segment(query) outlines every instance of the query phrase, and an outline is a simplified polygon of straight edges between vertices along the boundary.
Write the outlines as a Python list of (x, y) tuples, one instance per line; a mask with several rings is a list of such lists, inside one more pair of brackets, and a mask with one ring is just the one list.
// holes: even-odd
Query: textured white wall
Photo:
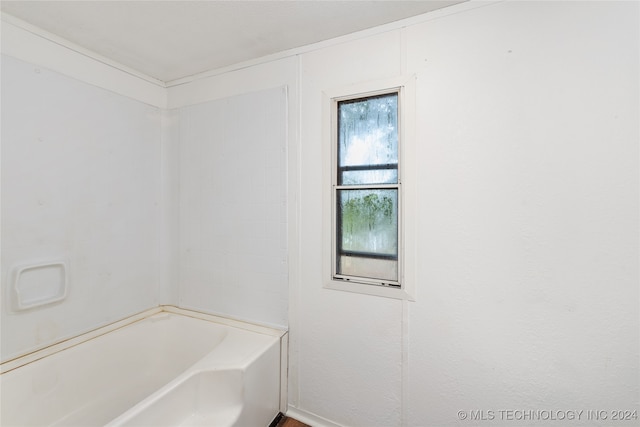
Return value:
[[(2, 360), (59, 341), (157, 305), (158, 297), (160, 211), (160, 113), (159, 109), (81, 82), (41, 67), (3, 56), (2, 65)], [(69, 293), (65, 301), (17, 313), (9, 308), (16, 305), (10, 290), (15, 266), (62, 258), (69, 261)]]
[(179, 306), (275, 326), (286, 327), (288, 319), (287, 208), (286, 164), (287, 160), (286, 87), (259, 91), (182, 108), (179, 112), (180, 182), (180, 273)]
[[(292, 355), (290, 402), (294, 412), (322, 424), (322, 418), (344, 426), (422, 426), (477, 425), (480, 421), (459, 418), (458, 411), (493, 411), (493, 425), (515, 425), (500, 416), (499, 410), (585, 410), (577, 424), (588, 425), (587, 409), (639, 409), (638, 208), (638, 3), (508, 2), (465, 6), (404, 29), (341, 44), (301, 55), (301, 274), (297, 304), (292, 313), (296, 346)], [(417, 176), (407, 178), (417, 180), (417, 240), (416, 301), (408, 303), (323, 289), (321, 264), (322, 186), (321, 145), (321, 91), (339, 86), (403, 74), (417, 74)]]
[(170, 305), (179, 306), (179, 254), (180, 230), (179, 219), (180, 205), (180, 121), (179, 110), (162, 110), (161, 129), (161, 154), (160, 175), (162, 192), (161, 197), (161, 221), (160, 246), (161, 266), (159, 292), (159, 303), (163, 305)]
[(213, 76), (168, 88), (168, 105), (172, 109), (167, 124), (170, 144), (178, 154), (166, 156), (168, 169), (178, 174), (179, 187), (174, 205), (178, 206), (177, 223), (178, 235), (177, 252), (179, 275), (171, 291), (173, 304), (209, 312), (281, 327), (290, 326), (289, 301), (293, 292), (288, 283), (297, 283), (297, 210), (295, 201), (297, 197), (297, 146), (297, 58), (285, 58), (231, 72)]
[[(638, 84), (639, 26), (638, 3), (515, 2), (495, 5), (406, 29), (408, 68), (419, 73), (418, 114), (421, 161), (419, 205), (419, 257), (420, 297), (410, 308), (409, 420), (411, 425), (456, 425), (458, 410), (494, 410), (495, 424), (506, 423), (500, 410), (533, 409), (545, 410), (639, 409), (638, 248)], [(593, 425), (584, 415), (578, 424)]]
[(305, 243), (300, 247), (301, 272), (299, 305), (296, 310), (299, 326), (298, 338), (300, 355), (293, 363), (299, 363), (298, 377), (299, 399), (295, 390), (290, 390), (294, 406), (346, 425), (387, 426), (400, 425), (401, 374), (401, 301), (323, 289), (322, 250), (323, 226), (323, 185), (329, 185), (331, 181), (324, 182), (322, 157), (325, 152), (323, 145), (330, 142), (323, 140), (322, 96), (324, 91), (366, 81), (394, 77), (400, 75), (400, 35), (397, 31), (371, 37), (306, 54), (301, 57), (301, 149), (300, 240)]
[(475, 410), (494, 411), (494, 425), (514, 425), (501, 410), (585, 410), (583, 417), (574, 424), (595, 425), (586, 418), (587, 409), (640, 409), (638, 200), (639, 108), (639, 4), (635, 2), (506, 2), (409, 27), (406, 32), (408, 69), (418, 74), (418, 134), (420, 159), (418, 217), (419, 298), (410, 307), (408, 425), (438, 426), (459, 424), (457, 412)]

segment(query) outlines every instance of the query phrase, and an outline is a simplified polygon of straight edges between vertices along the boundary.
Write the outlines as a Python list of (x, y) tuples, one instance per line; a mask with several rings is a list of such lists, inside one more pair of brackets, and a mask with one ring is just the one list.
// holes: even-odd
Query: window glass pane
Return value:
[(352, 256), (340, 256), (338, 262), (340, 269), (338, 274), (391, 281), (398, 281), (398, 260), (375, 259)]
[(340, 185), (374, 184), (395, 184), (398, 180), (398, 172), (396, 168), (392, 169), (376, 170), (347, 170), (342, 172), (342, 179)]
[[(397, 183), (398, 145), (398, 93), (389, 94), (338, 102), (338, 182), (341, 186), (348, 179), (350, 184), (364, 184)], [(367, 166), (378, 165), (379, 169), (367, 174), (350, 173), (350, 168)], [(343, 176), (346, 172), (350, 175)]]
[(382, 190), (338, 190), (338, 208), (337, 213), (338, 235), (338, 255), (342, 255), (346, 252), (355, 252), (362, 253), (362, 256), (396, 258), (398, 251), (397, 189), (386, 189)]

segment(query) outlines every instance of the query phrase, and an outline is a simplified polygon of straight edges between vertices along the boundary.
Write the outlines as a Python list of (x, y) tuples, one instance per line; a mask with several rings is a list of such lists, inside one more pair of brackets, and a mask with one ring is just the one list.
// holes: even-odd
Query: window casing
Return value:
[(402, 288), (402, 219), (401, 161), (402, 133), (400, 128), (401, 106), (401, 88), (390, 89), (351, 96), (333, 98), (331, 108), (332, 130), (332, 280), (348, 283)]

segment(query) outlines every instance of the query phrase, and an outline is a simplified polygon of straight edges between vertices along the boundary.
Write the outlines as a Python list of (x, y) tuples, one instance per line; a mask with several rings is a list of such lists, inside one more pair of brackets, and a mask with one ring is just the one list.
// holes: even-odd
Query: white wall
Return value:
[(322, 102), (323, 91), (361, 82), (399, 76), (401, 72), (400, 54), (401, 40), (399, 31), (393, 31), (301, 55), (301, 193), (300, 197), (301, 263), (300, 298), (296, 313), (299, 325), (298, 342), (300, 355), (294, 363), (299, 363), (298, 371), (289, 374), (297, 375), (298, 390), (290, 390), (291, 401), (294, 406), (346, 425), (379, 426), (399, 425), (401, 394), (401, 302), (393, 299), (367, 296), (323, 289), (322, 239), (327, 230), (323, 230), (323, 209), (323, 185), (330, 185), (330, 181), (324, 182), (323, 165), (324, 144), (331, 142), (322, 140), (323, 131)]
[[(418, 206), (420, 244), (418, 254), (419, 299), (410, 308), (408, 419), (410, 425), (456, 425), (458, 410), (495, 410), (496, 424), (505, 424), (497, 410), (520, 409), (577, 410), (622, 408), (636, 411), (640, 405), (638, 200), (639, 82), (639, 3), (512, 2), (488, 7), (415, 26), (406, 30), (408, 69), (419, 74), (418, 116), (424, 119), (418, 129), (422, 167), (418, 178), (421, 184)], [(577, 424), (593, 425), (585, 414)]]
[[(2, 56), (2, 356), (3, 360), (78, 334), (155, 306), (158, 302), (160, 225), (160, 109), (7, 56)], [(68, 261), (69, 294), (64, 301), (22, 311), (16, 311), (16, 296), (10, 290), (14, 283), (15, 268), (53, 260)]]
[[(300, 265), (299, 298), (292, 312), (296, 345), (291, 361), (290, 402), (293, 414), (323, 424), (322, 417), (342, 426), (421, 426), (476, 425), (478, 421), (458, 419), (458, 411), (494, 411), (494, 425), (515, 425), (500, 418), (499, 410), (532, 409), (537, 410), (639, 409), (638, 246), (638, 3), (510, 2), (457, 7), (404, 29), (341, 44), (301, 55), (301, 132)], [(321, 104), (321, 91), (358, 82), (415, 73), (417, 77), (417, 170), (417, 218), (416, 302), (404, 302), (323, 289), (321, 249), (322, 237), (322, 172)], [(578, 424), (591, 425), (584, 415)]]
[(163, 109), (161, 123), (161, 156), (160, 175), (162, 192), (161, 199), (161, 226), (162, 230), (160, 237), (161, 268), (159, 290), (159, 304), (164, 305), (171, 305), (178, 306), (179, 302), (179, 255), (180, 233), (179, 215), (180, 211), (180, 119), (179, 110), (167, 110)]
[(178, 155), (173, 160), (173, 169), (178, 171), (179, 189), (175, 203), (178, 207), (179, 249), (179, 278), (174, 288), (174, 305), (267, 325), (285, 328), (289, 325), (290, 280), (296, 280), (297, 250), (296, 218), (297, 174), (291, 167), (297, 165), (297, 62), (295, 58), (284, 58), (229, 73), (211, 76), (168, 88), (168, 105), (173, 116), (171, 133), (178, 143)]
[[(288, 322), (288, 277), (289, 217), (296, 218), (296, 212), (286, 201), (295, 191), (296, 174), (287, 181), (288, 156), (296, 156), (296, 150), (287, 148), (287, 134), (296, 131), (296, 120), (287, 120), (287, 104), (296, 105), (296, 60), (289, 58), (254, 67), (249, 72), (259, 76), (241, 87), (234, 82), (246, 80), (244, 72), (217, 76), (166, 89), (92, 58), (90, 53), (66, 42), (3, 16), (2, 153), (2, 354), (4, 360), (160, 304), (176, 305), (285, 328)], [(16, 313), (11, 288), (17, 266), (58, 259), (69, 259), (70, 294), (65, 301)], [(35, 215), (30, 212), (35, 199), (49, 187), (55, 188), (54, 206)], [(253, 183), (258, 190), (244, 200), (263, 203), (229, 203), (228, 196), (236, 193), (240, 183)], [(195, 237), (203, 270), (193, 271), (183, 255)], [(224, 233), (212, 234), (212, 227), (223, 222), (216, 212), (224, 212), (235, 221), (239, 212), (246, 216), (236, 229), (226, 223)], [(228, 281), (215, 280), (211, 268), (223, 261)], [(259, 245), (247, 234), (248, 226), (260, 225), (263, 235)], [(197, 201), (210, 208), (204, 213), (185, 200), (202, 189)], [(243, 121), (233, 119), (241, 108), (252, 114)], [(249, 164), (241, 156), (253, 152), (251, 167), (240, 175), (241, 169)], [(225, 256), (209, 262), (207, 256), (226, 252)], [(212, 178), (223, 169), (227, 175), (200, 181), (200, 177)], [(33, 135), (35, 125), (46, 137)], [(220, 114), (208, 117), (212, 106)], [(181, 167), (181, 158), (194, 160)], [(223, 159), (215, 156), (223, 151), (229, 155)], [(45, 137), (55, 142), (43, 145)], [(270, 189), (274, 197), (267, 201)]]
[(286, 86), (274, 89), (240, 95), (186, 107), (179, 109), (180, 182), (179, 195), (179, 247), (180, 265), (179, 306), (244, 320), (286, 328), (288, 321), (287, 203), (286, 168), (287, 155), (286, 120)]
[[(379, 33), (371, 31), (314, 47), (305, 53), (176, 86), (159, 95), (145, 84), (131, 92), (135, 98), (154, 99), (172, 109), (162, 114), (163, 127), (149, 125), (158, 116), (133, 102), (126, 117), (136, 122), (123, 138), (130, 142), (116, 164), (130, 166), (146, 152), (157, 167), (144, 163), (147, 173), (126, 168), (121, 181), (101, 143), (105, 140), (88, 128), (76, 127), (78, 152), (68, 157), (64, 171), (38, 170), (34, 177), (52, 177), (76, 189), (60, 198), (77, 211), (74, 200), (103, 203), (91, 194), (91, 180), (113, 183), (105, 195), (138, 194), (136, 202), (113, 217), (103, 204), (80, 216), (80, 236), (93, 236), (90, 244), (72, 246), (71, 255), (91, 260), (120, 259), (111, 236), (100, 235), (119, 217), (128, 226), (144, 221), (132, 242), (137, 254), (145, 244), (157, 249), (162, 260), (171, 263), (186, 246), (178, 230), (197, 230), (185, 222), (194, 212), (177, 201), (214, 185), (197, 174), (183, 156), (202, 144), (199, 132), (182, 147), (181, 113), (215, 107), (225, 99), (287, 86), (287, 157), (286, 172), (290, 351), (288, 395), (291, 413), (316, 425), (391, 426), (477, 425), (477, 420), (459, 420), (458, 411), (493, 411), (493, 425), (514, 425), (500, 418), (499, 410), (588, 410), (639, 409), (638, 221), (639, 9), (636, 2), (474, 2), (426, 15), (405, 28)], [(417, 75), (416, 136), (416, 201), (416, 302), (409, 302), (323, 289), (322, 268), (323, 181), (322, 90), (408, 74)], [(154, 303), (185, 303), (210, 312), (220, 311), (218, 293), (208, 291), (210, 283), (186, 280), (184, 264), (160, 265), (162, 280), (150, 276), (128, 287), (105, 287), (98, 279), (105, 270), (91, 264), (63, 332), (96, 326), (107, 318)], [(8, 212), (22, 193), (33, 204), (39, 188), (23, 193), (4, 189), (25, 175), (5, 156), (26, 155), (36, 141), (21, 146), (4, 142), (7, 101), (22, 102), (19, 96), (6, 97), (3, 83), (3, 219), (3, 282), (18, 247), (41, 249), (36, 235), (46, 236), (55, 220), (42, 217), (43, 230), (4, 236), (10, 224), (31, 211), (27, 206)], [(50, 325), (33, 320), (7, 323), (3, 312), (3, 334), (32, 336)], [(94, 143), (99, 156), (90, 158), (99, 174), (87, 175), (79, 139)], [(16, 118), (16, 132), (28, 133), (25, 116), (58, 123), (48, 110)], [(157, 133), (152, 139), (163, 147), (161, 155), (152, 151), (147, 137), (128, 139), (145, 129)], [(227, 310), (233, 317), (247, 314), (238, 296)], [(280, 323), (283, 305), (257, 321)], [(219, 249), (225, 242), (199, 236), (200, 244)], [(69, 82), (73, 93), (92, 92), (77, 82)], [(77, 183), (70, 179), (73, 166), (87, 179)], [(66, 230), (75, 230), (76, 224), (67, 218), (58, 219)], [(163, 214), (154, 213), (149, 204), (159, 197)], [(148, 228), (154, 221), (161, 230), (155, 241)], [(144, 194), (150, 176), (161, 185)], [(593, 425), (585, 416), (572, 424)], [(33, 77), (21, 72), (17, 79), (30, 82)], [(30, 344), (13, 340), (13, 349)], [(112, 120), (126, 120), (113, 111)], [(117, 263), (120, 274), (129, 268)], [(25, 234), (33, 241), (23, 246)], [(87, 226), (99, 221), (101, 228)]]

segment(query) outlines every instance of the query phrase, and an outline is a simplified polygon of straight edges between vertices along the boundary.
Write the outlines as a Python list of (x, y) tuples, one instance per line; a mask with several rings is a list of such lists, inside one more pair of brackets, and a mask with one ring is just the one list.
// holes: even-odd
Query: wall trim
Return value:
[(96, 328), (89, 331), (69, 338), (63, 339), (51, 345), (45, 347), (0, 363), (0, 375), (53, 354), (80, 344), (100, 336), (129, 325), (138, 321), (159, 313), (164, 312), (186, 316), (209, 321), (266, 335), (283, 338), (288, 335), (286, 329), (269, 327), (226, 317), (191, 310), (169, 305), (164, 305), (151, 308)]
[(87, 332), (83, 333), (64, 339), (40, 349), (13, 358), (3, 362), (0, 365), (0, 375), (10, 371), (43, 358), (66, 349), (73, 347), (89, 340), (108, 333), (163, 311), (163, 307), (155, 307), (144, 311), (98, 327)]
[(4, 12), (1, 12), (1, 18), (4, 22), (20, 28), (34, 35), (45, 39), (60, 46), (64, 47), (79, 54), (90, 58), (103, 64), (121, 71), (161, 87), (166, 87), (165, 82), (147, 75), (101, 55), (47, 31)]
[(285, 415), (299, 421), (314, 427), (345, 427), (341, 425), (310, 412), (289, 405), (288, 409)]
[[(161, 99), (151, 101), (142, 99), (138, 96), (131, 97), (161, 108), (167, 108), (167, 88), (183, 85), (196, 81), (280, 60), (289, 57), (293, 57), (340, 44), (392, 31), (474, 9), (489, 6), (505, 0), (470, 0), (463, 3), (455, 4), (447, 7), (382, 25), (300, 47), (290, 49), (239, 63), (168, 81), (163, 81), (152, 77), (103, 56), (83, 47), (4, 12), (0, 13), (1, 20), (5, 24), (24, 31), (32, 36), (54, 44), (60, 48), (64, 49), (109, 68), (114, 72), (120, 72), (154, 86), (162, 91), (162, 95), (155, 94), (151, 97)], [(24, 49), (24, 45), (9, 47), (9, 52), (5, 52), (6, 48), (5, 40), (3, 40), (2, 52), (28, 62), (34, 62), (28, 58), (16, 53), (16, 49)], [(102, 87), (102, 85), (86, 79), (80, 79)], [(61, 71), (65, 74), (78, 78), (75, 74)], [(106, 88), (119, 93), (124, 94), (112, 88)], [(57, 67), (50, 67), (58, 72)], [(48, 64), (40, 64), (46, 67)]]
[(392, 31), (455, 14), (505, 1), (506, 0), (469, 0), (463, 3), (456, 4), (422, 14), (341, 36), (303, 46), (286, 50), (272, 54), (204, 72), (165, 82), (166, 87), (173, 87), (199, 80), (267, 63), (294, 56), (298, 56), (318, 50)]
[(166, 108), (168, 95), (164, 83), (99, 55), (5, 13), (1, 13), (0, 17), (2, 34), (2, 54), (39, 67), (45, 68), (80, 81), (141, 102), (159, 108)]

